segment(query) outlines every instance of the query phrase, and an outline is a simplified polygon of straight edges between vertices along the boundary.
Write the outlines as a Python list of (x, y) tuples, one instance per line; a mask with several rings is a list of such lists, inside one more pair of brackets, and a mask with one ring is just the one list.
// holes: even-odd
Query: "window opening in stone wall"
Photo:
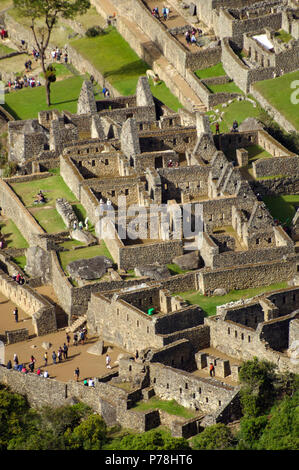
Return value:
[(248, 338), (248, 343), (250, 343), (251, 339), (249, 335)]
[(244, 334), (242, 332), (241, 337), (241, 339), (244, 340)]
[(219, 402), (219, 406), (221, 406), (221, 401), (219, 399), (218, 404)]
[(199, 394), (201, 394), (201, 388), (198, 389)]
[(110, 164), (109, 163), (108, 159), (105, 159), (105, 164), (106, 166)]
[(185, 389), (188, 389), (188, 383), (185, 383)]
[(235, 338), (237, 338), (238, 334), (236, 330), (235, 333)]
[(182, 394), (182, 388), (180, 388), (180, 394)]
[(230, 335), (230, 328), (228, 328), (228, 335)]
[(208, 403), (209, 399), (208, 401), (208, 397), (206, 397), (206, 403)]
[(96, 166), (95, 165), (95, 160), (92, 160), (92, 167)]
[(114, 197), (115, 195), (115, 190), (112, 190), (111, 192), (111, 196)]

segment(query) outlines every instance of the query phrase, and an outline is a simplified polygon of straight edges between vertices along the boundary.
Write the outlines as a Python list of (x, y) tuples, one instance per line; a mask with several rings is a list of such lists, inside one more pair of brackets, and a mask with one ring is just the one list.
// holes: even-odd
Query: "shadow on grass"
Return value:
[(150, 67), (143, 61), (141, 60), (136, 60), (136, 61), (128, 63), (117, 69), (105, 72), (104, 74), (104, 78), (109, 78), (115, 76), (123, 76), (124, 80), (126, 78), (133, 77), (139, 75), (145, 75), (146, 70)]

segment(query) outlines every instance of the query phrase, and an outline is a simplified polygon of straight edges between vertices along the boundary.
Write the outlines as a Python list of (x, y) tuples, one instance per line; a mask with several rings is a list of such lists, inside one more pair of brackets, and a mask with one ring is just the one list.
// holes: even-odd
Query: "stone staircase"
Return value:
[(73, 333), (76, 331), (77, 331), (86, 323), (87, 319), (87, 314), (80, 316), (72, 325), (67, 328), (66, 329), (66, 333)]
[(137, 24), (124, 15), (126, 2), (123, 0), (116, 5), (115, 1), (104, 0), (100, 2), (97, 0), (93, 0), (92, 2), (100, 14), (104, 15), (108, 18), (108, 12), (114, 11), (117, 15), (117, 20), (122, 22), (122, 29), (128, 30), (128, 35), (123, 34), (124, 38), (136, 52), (140, 56), (142, 50), (142, 56), (153, 70), (166, 85), (188, 111), (193, 113), (198, 112), (206, 112), (207, 110), (203, 103), (183, 77), (177, 71), (162, 54), (155, 44), (143, 31)]

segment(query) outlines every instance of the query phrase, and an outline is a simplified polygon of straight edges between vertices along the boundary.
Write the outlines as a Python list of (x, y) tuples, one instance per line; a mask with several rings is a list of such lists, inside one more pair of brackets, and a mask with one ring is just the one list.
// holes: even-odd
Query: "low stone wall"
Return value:
[(36, 335), (43, 335), (57, 330), (56, 322), (55, 307), (50, 304), (45, 298), (36, 292), (30, 287), (25, 284), (24, 285), (20, 285), (14, 281), (6, 274), (2, 271), (0, 274), (0, 290), (4, 296), (13, 302), (27, 314), (32, 317), (32, 321)]
[(287, 281), (293, 279), (296, 273), (296, 263), (294, 258), (285, 262), (281, 261), (275, 261), (264, 264), (261, 263), (252, 265), (242, 266), (235, 266), (234, 268), (218, 269), (211, 270), (207, 268), (205, 268), (199, 271), (198, 276), (199, 289), (203, 293), (213, 292), (217, 288), (225, 288), (226, 290), (243, 289), (251, 288), (265, 285), (265, 282), (270, 285), (278, 282)]
[(276, 175), (289, 176), (299, 176), (299, 157), (295, 156), (293, 157), (276, 157), (271, 159), (267, 158), (263, 159), (260, 159), (252, 163), (254, 177), (256, 178)]
[(268, 196), (272, 196), (292, 194), (298, 194), (299, 190), (299, 178), (295, 176), (293, 177), (274, 178), (255, 181), (250, 181), (249, 183), (251, 187), (255, 193), (260, 193), (261, 197)]
[(154, 263), (157, 261), (162, 264), (172, 263), (172, 261), (175, 257), (183, 254), (183, 244), (181, 240), (166, 242), (131, 246), (120, 248), (119, 253), (119, 269), (134, 269), (137, 262), (140, 266)]
[(18, 342), (25, 341), (29, 339), (29, 334), (28, 329), (24, 328), (21, 329), (9, 331), (5, 331), (6, 340), (7, 344), (14, 344)]
[(23, 205), (18, 197), (6, 182), (0, 179), (0, 205), (2, 208), (4, 214), (13, 221), (23, 236), (28, 242), (30, 245), (30, 242), (32, 235), (44, 234), (44, 231), (29, 212)]

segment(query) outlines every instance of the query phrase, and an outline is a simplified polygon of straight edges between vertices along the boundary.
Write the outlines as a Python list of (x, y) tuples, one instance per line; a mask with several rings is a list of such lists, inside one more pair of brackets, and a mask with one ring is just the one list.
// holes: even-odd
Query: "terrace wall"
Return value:
[(3, 295), (14, 303), (31, 317), (35, 332), (38, 336), (47, 334), (51, 332), (56, 331), (57, 327), (56, 322), (55, 307), (51, 304), (42, 296), (36, 292), (30, 287), (26, 285), (20, 285), (14, 281), (6, 274), (2, 271), (0, 274), (0, 289)]
[(203, 293), (212, 292), (217, 288), (221, 287), (227, 290), (244, 289), (265, 285), (265, 279), (268, 285), (293, 279), (296, 273), (296, 263), (294, 258), (285, 262), (283, 261), (273, 261), (266, 264), (262, 263), (245, 266), (236, 266), (233, 268), (216, 269), (210, 270), (208, 268), (204, 268), (198, 272), (198, 276), (199, 290)]
[(13, 221), (26, 240), (30, 244), (31, 237), (35, 235), (44, 234), (44, 231), (29, 212), (24, 206), (18, 197), (6, 182), (2, 178), (0, 181), (0, 205), (2, 208), (4, 214)]

